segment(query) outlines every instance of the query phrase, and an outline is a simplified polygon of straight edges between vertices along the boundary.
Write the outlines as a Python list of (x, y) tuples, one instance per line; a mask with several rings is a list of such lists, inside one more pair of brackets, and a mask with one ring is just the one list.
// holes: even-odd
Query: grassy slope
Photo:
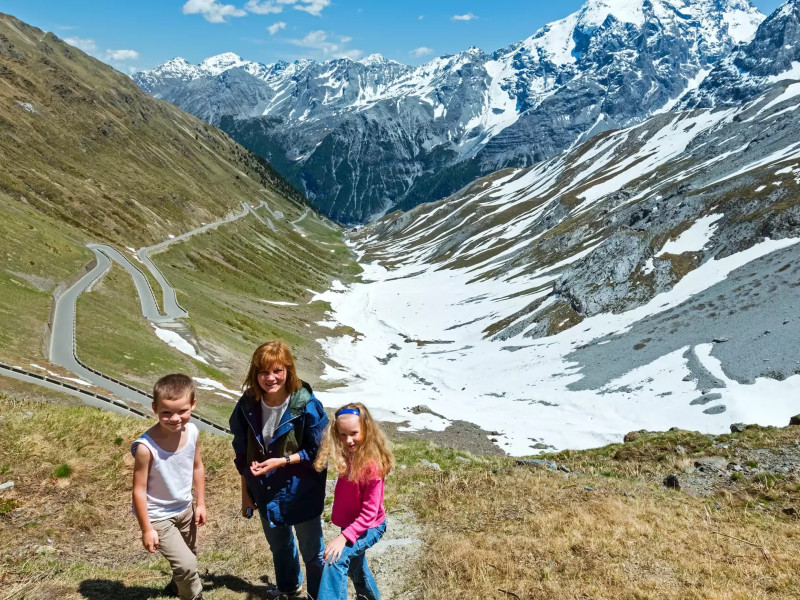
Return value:
[[(0, 254), (0, 359), (19, 364), (43, 360), (42, 335), (50, 308), (52, 288), (78, 271), (93, 255), (83, 246), (89, 241), (110, 243), (120, 249), (151, 244), (240, 210), (242, 200), (255, 205), (266, 199), (271, 209), (286, 214), (285, 220), (298, 218), (306, 209), (303, 199), (262, 160), (238, 146), (226, 135), (178, 109), (143, 94), (129, 78), (48, 34), (0, 13), (0, 187), (0, 232), (4, 240), (4, 252)], [(116, 267), (95, 292), (81, 299), (78, 307), (79, 355), (89, 364), (146, 388), (157, 374), (177, 368), (217, 377), (234, 388), (254, 343), (280, 334), (303, 348), (304, 367), (316, 375), (322, 371), (312, 331), (307, 333), (302, 320), (320, 317), (324, 307), (315, 305), (299, 314), (264, 307), (255, 298), (270, 291), (270, 282), (296, 275), (290, 295), (298, 299), (304, 287), (325, 288), (332, 277), (347, 278), (356, 270), (350, 253), (342, 243), (340, 230), (311, 214), (299, 224), (313, 230), (306, 241), (281, 219), (272, 218), (279, 230), (276, 234), (250, 216), (238, 223), (222, 227), (154, 257), (178, 287), (180, 300), (190, 306), (189, 328), (228, 373), (206, 368), (159, 341), (139, 314), (132, 286)], [(315, 240), (330, 243), (335, 253), (314, 249)], [(259, 282), (241, 266), (258, 267)], [(225, 287), (225, 296), (210, 300), (209, 293)], [(258, 255), (271, 248), (271, 261)], [(151, 278), (159, 303), (160, 289)], [(171, 260), (181, 264), (170, 272)], [(301, 260), (312, 266), (296, 268)]]
[[(655, 475), (671, 464), (667, 454), (679, 442), (691, 457), (708, 451), (707, 438), (689, 431), (641, 436), (635, 443), (553, 456), (560, 462), (583, 470), (580, 476), (514, 467), (512, 459), (479, 457), (463, 462), (464, 453), (419, 442), (406, 442), (395, 445), (398, 467), (387, 481), (386, 505), (390, 516), (400, 507), (412, 508), (425, 529), (425, 549), (418, 565), (401, 565), (414, 584), (402, 597), (433, 599), (471, 598), (614, 599), (708, 598), (737, 600), (797, 598), (799, 521), (774, 510), (752, 510), (761, 492), (755, 488), (702, 500), (664, 489)], [(0, 493), (0, 544), (5, 598), (114, 598), (125, 599), (155, 598), (168, 577), (168, 567), (161, 558), (147, 556), (140, 546), (136, 523), (128, 511), (132, 461), (127, 447), (147, 423), (89, 409), (38, 403), (38, 389), (17, 384), (13, 397), (0, 396), (0, 479), (16, 481), (14, 491)], [(208, 572), (206, 597), (212, 600), (254, 598), (265, 589), (261, 577), (271, 571), (266, 545), (256, 523), (237, 518), (238, 488), (227, 439), (203, 435), (210, 523), (201, 534), (200, 563)], [(734, 437), (744, 446), (769, 447), (797, 439), (797, 429), (752, 428)], [(800, 501), (796, 482), (784, 488), (778, 505)], [(421, 466), (422, 458), (439, 462), (442, 472)]]

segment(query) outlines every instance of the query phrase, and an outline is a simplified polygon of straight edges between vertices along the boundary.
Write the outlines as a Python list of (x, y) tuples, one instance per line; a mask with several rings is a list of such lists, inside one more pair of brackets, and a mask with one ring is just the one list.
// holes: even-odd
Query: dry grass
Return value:
[(515, 598), (580, 599), (709, 598), (721, 599), (796, 598), (800, 592), (795, 575), (800, 565), (797, 549), (800, 526), (797, 522), (764, 517), (730, 504), (716, 511), (709, 508), (712, 503), (645, 485), (588, 476), (566, 479), (562, 473), (512, 468), (498, 471), (472, 469), (443, 476), (419, 498), (420, 506), (435, 507), (425, 516), (431, 525), (429, 554), (421, 562), (425, 598)]
[[(722, 451), (701, 434), (676, 430), (667, 434), (642, 434), (634, 442), (595, 450), (554, 454), (559, 463), (582, 469), (583, 476), (517, 467), (510, 458), (474, 457), (422, 441), (395, 444), (398, 467), (387, 482), (386, 504), (389, 515), (410, 507), (425, 529), (425, 547), (419, 564), (401, 565), (397, 572), (408, 574), (413, 585), (396, 597), (432, 600), (459, 598), (538, 599), (785, 599), (798, 597), (800, 522), (777, 511), (752, 510), (740, 493), (700, 499), (662, 488), (654, 475), (691, 457)], [(138, 528), (128, 508), (132, 461), (127, 448), (147, 423), (83, 407), (53, 405), (52, 393), (40, 401), (29, 391), (25, 401), (0, 394), (0, 481), (14, 480), (14, 490), (0, 493), (2, 502), (15, 501), (22, 505), (0, 515), (0, 599), (155, 599), (170, 575), (166, 561), (141, 549)], [(238, 518), (239, 491), (228, 439), (201, 435), (207, 473), (208, 526), (201, 530), (200, 555), (209, 600), (262, 598), (266, 587), (264, 576), (273, 570), (258, 522)], [(740, 434), (716, 438), (748, 448), (767, 447), (797, 441), (797, 429), (753, 428)], [(668, 456), (677, 442), (686, 449), (683, 459)], [(70, 476), (58, 479), (53, 472), (61, 465), (68, 465)], [(439, 463), (441, 472), (422, 466), (422, 458)], [(24, 395), (18, 385), (13, 395)]]

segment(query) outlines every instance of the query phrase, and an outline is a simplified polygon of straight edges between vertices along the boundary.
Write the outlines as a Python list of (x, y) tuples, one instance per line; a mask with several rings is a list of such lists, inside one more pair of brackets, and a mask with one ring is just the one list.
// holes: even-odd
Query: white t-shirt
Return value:
[(288, 407), (289, 398), (288, 395), (286, 399), (281, 405), (274, 407), (268, 406), (263, 400), (261, 401), (262, 417), (262, 434), (265, 446), (269, 444), (280, 422), (282, 416)]
[(150, 451), (152, 460), (148, 476), (146, 494), (148, 515), (151, 522), (159, 521), (176, 516), (186, 510), (192, 503), (193, 470), (198, 431), (197, 427), (192, 423), (186, 423), (186, 429), (188, 438), (184, 447), (174, 452), (168, 452), (159, 447), (147, 433), (142, 434), (131, 446), (131, 452), (135, 456), (138, 444), (144, 444)]

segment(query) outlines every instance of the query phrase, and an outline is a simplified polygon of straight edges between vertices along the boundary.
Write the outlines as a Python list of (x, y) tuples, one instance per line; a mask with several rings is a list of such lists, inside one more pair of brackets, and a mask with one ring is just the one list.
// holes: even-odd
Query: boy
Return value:
[[(159, 420), (132, 444), (131, 451), (135, 458), (133, 481), (133, 510), (141, 528), (143, 546), (152, 554), (158, 549), (170, 564), (174, 575), (163, 593), (187, 600), (202, 600), (202, 584), (198, 574), (196, 554), (196, 528), (206, 523), (206, 513), (204, 491), (204, 468), (197, 443), (198, 435), (197, 426), (188, 422), (195, 407), (194, 386), (192, 379), (184, 374), (172, 374), (160, 378), (154, 386), (152, 407)], [(196, 506), (192, 509), (192, 486), (195, 492)]]

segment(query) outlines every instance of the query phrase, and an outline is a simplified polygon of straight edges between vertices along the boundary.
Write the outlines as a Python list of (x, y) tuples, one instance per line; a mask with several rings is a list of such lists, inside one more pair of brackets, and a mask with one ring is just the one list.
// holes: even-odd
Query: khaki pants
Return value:
[(193, 600), (202, 593), (202, 584), (199, 576), (196, 555), (196, 546), (197, 528), (194, 522), (194, 514), (191, 506), (175, 517), (158, 521), (152, 523), (153, 528), (157, 531), (159, 538), (159, 551), (170, 564), (173, 574), (173, 581), (177, 584), (180, 600)]

